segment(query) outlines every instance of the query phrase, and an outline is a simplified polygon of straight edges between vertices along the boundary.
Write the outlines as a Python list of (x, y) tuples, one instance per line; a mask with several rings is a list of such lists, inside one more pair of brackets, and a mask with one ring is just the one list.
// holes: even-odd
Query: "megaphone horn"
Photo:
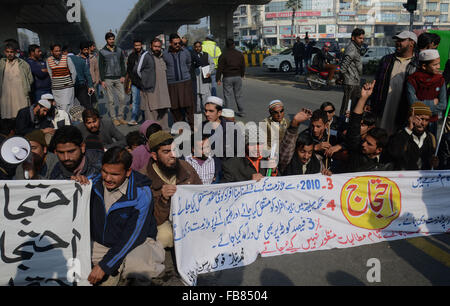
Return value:
[(6, 163), (10, 164), (15, 165), (19, 164), (23, 162), (27, 159), (31, 152), (31, 146), (27, 139), (20, 137), (17, 136), (6, 139), (1, 145), (0, 152), (1, 157)]

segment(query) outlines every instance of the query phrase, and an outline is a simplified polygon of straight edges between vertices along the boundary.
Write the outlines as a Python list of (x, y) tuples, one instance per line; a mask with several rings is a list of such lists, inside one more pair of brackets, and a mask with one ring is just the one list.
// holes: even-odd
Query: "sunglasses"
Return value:
[(284, 113), (284, 109), (283, 109), (279, 111), (271, 111), (272, 114), (280, 114)]
[(176, 46), (177, 45), (181, 45), (181, 43), (179, 42), (175, 43), (172, 43)]
[(333, 110), (323, 110), (326, 112), (330, 114), (334, 112), (335, 112), (334, 108)]

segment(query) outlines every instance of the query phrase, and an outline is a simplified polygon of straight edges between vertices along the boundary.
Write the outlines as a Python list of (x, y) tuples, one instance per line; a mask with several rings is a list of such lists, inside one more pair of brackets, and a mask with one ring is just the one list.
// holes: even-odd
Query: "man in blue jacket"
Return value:
[(103, 157), (101, 175), (94, 179), (91, 195), (91, 235), (93, 242), (92, 260), (93, 268), (87, 280), (92, 284), (98, 284), (103, 286), (116, 285), (122, 279), (133, 279), (140, 282), (148, 281), (157, 276), (164, 270), (165, 251), (160, 243), (156, 241), (157, 228), (153, 210), (154, 205), (152, 200), (151, 181), (145, 176), (131, 169), (132, 156), (125, 148), (113, 147), (106, 152)]
[(32, 85), (33, 101), (34, 103), (38, 102), (43, 94), (52, 93), (51, 88), (51, 79), (47, 69), (46, 62), (42, 60), (42, 51), (38, 45), (33, 44), (28, 47), (29, 56), (26, 60), (30, 67), (33, 75), (34, 81)]

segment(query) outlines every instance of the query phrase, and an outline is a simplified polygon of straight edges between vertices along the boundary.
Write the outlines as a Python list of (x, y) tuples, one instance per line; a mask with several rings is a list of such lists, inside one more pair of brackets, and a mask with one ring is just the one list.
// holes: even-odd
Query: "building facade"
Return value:
[[(400, 31), (409, 29), (410, 21), (410, 13), (402, 6), (407, 0), (299, 0), (301, 7), (295, 14), (293, 36), (304, 38), (307, 32), (311, 38), (318, 40), (336, 40), (342, 43), (347, 43), (350, 38), (352, 30), (356, 27), (362, 28), (366, 31), (367, 42), (373, 45), (388, 45), (392, 43), (391, 37)], [(242, 5), (234, 12), (235, 40), (241, 45), (252, 43), (268, 46), (289, 46), (291, 39), (292, 11), (285, 6), (287, 1), (279, 0), (274, 0), (264, 6)], [(450, 0), (418, 0), (418, 8), (414, 15), (414, 22), (413, 29), (437, 29), (450, 30)]]

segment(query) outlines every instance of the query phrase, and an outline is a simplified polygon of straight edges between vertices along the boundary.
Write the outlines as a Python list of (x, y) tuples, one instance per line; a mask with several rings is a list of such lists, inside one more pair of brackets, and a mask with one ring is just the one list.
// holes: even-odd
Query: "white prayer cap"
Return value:
[(280, 100), (274, 100), (270, 102), (269, 105), (269, 109), (271, 109), (277, 106), (282, 106), (284, 105), (282, 101)]
[(415, 33), (408, 31), (404, 31), (392, 37), (395, 39), (410, 39), (417, 43), (417, 35)]
[(215, 96), (211, 96), (206, 99), (205, 104), (210, 103), (212, 103), (218, 105), (222, 107), (223, 105), (223, 100), (220, 98)]
[(46, 93), (48, 94), (43, 94), (41, 97), (41, 99), (46, 100), (54, 100), (54, 96), (52, 94)]
[(47, 100), (42, 99), (38, 101), (38, 104), (43, 107), (49, 109), (50, 109), (52, 105), (51, 104), (51, 103)]
[(224, 108), (222, 111), (222, 117), (230, 118), (234, 118), (235, 116), (235, 114), (233, 110), (232, 109)]
[(426, 49), (428, 50), (424, 50), (419, 53), (419, 61), (430, 61), (435, 59), (440, 58), (440, 56), (438, 50), (434, 49)]

